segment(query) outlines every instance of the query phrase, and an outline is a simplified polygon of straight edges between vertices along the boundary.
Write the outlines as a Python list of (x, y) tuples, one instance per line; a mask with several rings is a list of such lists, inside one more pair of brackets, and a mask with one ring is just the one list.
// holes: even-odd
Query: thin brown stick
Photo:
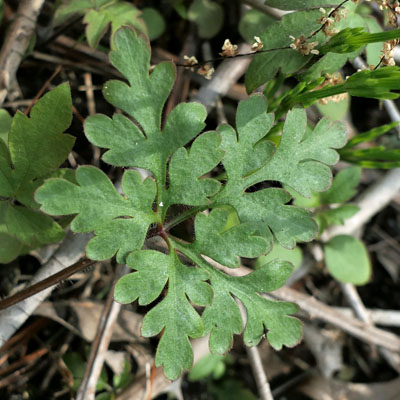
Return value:
[[(244, 57), (251, 57), (257, 55), (257, 54), (268, 53), (276, 51), (292, 49), (292, 47), (288, 46), (283, 46), (285, 47), (280, 47), (268, 49), (263, 49), (256, 51), (247, 52), (241, 53), (231, 56), (222, 56), (200, 62), (189, 66), (183, 63), (175, 63), (176, 67), (194, 68), (198, 68), (207, 64), (213, 63), (217, 61), (220, 61), (228, 59), (234, 59)], [(328, 18), (332, 17), (338, 10), (350, 0), (343, 0), (341, 3), (331, 10), (328, 14)], [(325, 24), (321, 24), (321, 26), (310, 34), (306, 39), (308, 40), (312, 38), (324, 29), (328, 22), (323, 23)]]
[(85, 119), (76, 108), (73, 104), (72, 106), (72, 110), (74, 114), (79, 120), (83, 125), (85, 121)]
[(76, 263), (49, 277), (5, 299), (0, 301), (0, 311), (3, 310), (20, 302), (66, 279), (75, 273), (84, 269), (94, 264), (97, 261), (90, 260), (85, 258)]
[(39, 358), (48, 353), (48, 349), (47, 348), (43, 348), (29, 354), (23, 358), (10, 365), (6, 368), (0, 370), (0, 375), (5, 375), (14, 370), (26, 364), (30, 364), (34, 362)]
[(56, 69), (50, 77), (44, 84), (39, 91), (35, 96), (32, 101), (28, 108), (25, 110), (24, 114), (27, 115), (28, 115), (31, 109), (44, 92), (48, 87), (54, 78), (58, 75), (62, 68), (61, 64), (60, 66), (59, 64)]
[(76, 400), (94, 400), (95, 397), (96, 387), (104, 362), (105, 354), (108, 348), (111, 338), (114, 326), (120, 310), (121, 304), (114, 301), (114, 287), (120, 277), (121, 277), (130, 270), (127, 266), (118, 266), (113, 280), (111, 289), (107, 297), (106, 303), (98, 324), (96, 336), (92, 344), (88, 361), (86, 365), (85, 372), (80, 387), (76, 396)]

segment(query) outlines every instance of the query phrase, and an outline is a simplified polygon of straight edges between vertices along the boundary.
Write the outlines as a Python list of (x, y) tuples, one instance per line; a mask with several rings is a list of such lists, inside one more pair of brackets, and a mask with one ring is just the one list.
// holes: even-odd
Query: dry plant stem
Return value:
[(59, 65), (54, 72), (41, 88), (38, 93), (37, 93), (27, 109), (25, 110), (24, 114), (27, 115), (28, 115), (31, 109), (42, 95), (47, 88), (55, 77), (56, 77), (61, 70), (61, 65)]
[(351, 218), (347, 219), (343, 226), (336, 226), (330, 229), (328, 235), (324, 234), (324, 240), (328, 237), (332, 237), (339, 234), (352, 234), (365, 224), (376, 214), (390, 203), (395, 196), (399, 194), (400, 188), (400, 168), (395, 168), (385, 174), (385, 176), (367, 189), (362, 194), (356, 201), (356, 205), (360, 207), (360, 211)]
[(273, 400), (273, 398), (268, 380), (264, 370), (259, 352), (258, 347), (255, 346), (251, 347), (246, 346), (246, 351), (250, 361), (254, 377), (255, 377), (259, 395), (261, 400)]
[[(377, 325), (396, 327), (400, 327), (400, 311), (396, 310), (367, 309), (367, 312), (372, 322)], [(340, 307), (335, 307), (335, 309), (344, 314), (348, 316), (355, 316), (354, 310), (350, 308)]]
[[(215, 105), (218, 97), (224, 97), (232, 86), (236, 83), (245, 72), (251, 60), (250, 56), (249, 57), (233, 58), (224, 60), (218, 67), (213, 75), (212, 79), (202, 86), (202, 88), (198, 91), (196, 95), (192, 100), (202, 103), (209, 112)], [(250, 47), (246, 44), (241, 44), (239, 48), (240, 53), (246, 53), (250, 51)]]
[(114, 301), (113, 297), (114, 293), (114, 286), (118, 279), (131, 270), (127, 267), (118, 266), (114, 278), (111, 289), (108, 295), (104, 310), (100, 319), (96, 336), (92, 344), (88, 362), (87, 362), (84, 375), (75, 400), (95, 400), (96, 386), (99, 379), (104, 362), (105, 354), (108, 348), (111, 338), (113, 330), (113, 327), (117, 319), (121, 306), (121, 304)]
[(87, 72), (84, 75), (85, 88), (86, 96), (87, 100), (88, 112), (90, 116), (95, 114), (96, 113), (96, 109), (94, 93), (94, 88), (92, 82), (92, 77), (91, 73)]
[(85, 62), (79, 62), (71, 60), (66, 59), (61, 56), (56, 56), (43, 53), (37, 51), (33, 51), (31, 55), (33, 58), (42, 61), (59, 65), (67, 66), (72, 69), (76, 70), (77, 69), (86, 71), (104, 76), (110, 77), (110, 75), (117, 78), (123, 78), (121, 74), (117, 70), (110, 66), (104, 63), (96, 62), (88, 63), (86, 59)]
[(17, 70), (24, 55), (27, 49), (35, 28), (37, 18), (44, 3), (44, 0), (22, 0), (19, 5), (15, 20), (9, 29), (0, 53), (0, 107), (3, 104), (11, 88), (14, 84)]
[(108, 58), (107, 54), (101, 51), (94, 49), (87, 45), (80, 43), (75, 40), (64, 35), (60, 35), (55, 39), (54, 43), (62, 46), (68, 49), (73, 49), (82, 53), (88, 56), (96, 59), (102, 62), (109, 64)]
[[(33, 284), (37, 283), (75, 263), (83, 257), (86, 244), (91, 236), (86, 234), (75, 235), (69, 232), (61, 245), (50, 259), (37, 272), (31, 282)], [(29, 317), (41, 302), (54, 290), (55, 285), (19, 303), (0, 312), (0, 347), (10, 338)]]
[(370, 344), (382, 346), (396, 353), (400, 353), (400, 338), (396, 335), (390, 332), (374, 327), (354, 318), (349, 318), (340, 312), (310, 296), (287, 287), (283, 287), (269, 294), (273, 297), (277, 299), (296, 303), (300, 308), (308, 314), (311, 319), (315, 318), (331, 324), (337, 327), (355, 337)]
[(341, 286), (343, 292), (347, 300), (351, 306), (354, 311), (356, 316), (361, 320), (369, 324), (373, 324), (372, 319), (367, 310), (363, 304), (356, 289), (354, 285), (347, 283), (342, 283)]
[[(261, 359), (258, 348), (257, 346), (248, 347), (250, 346), (245, 346), (246, 352), (250, 362), (252, 370), (256, 383), (259, 395), (262, 400), (273, 400), (273, 398), (270, 387)], [(247, 320), (246, 312), (243, 304), (238, 301), (236, 301), (241, 313), (243, 321)]]
[[(373, 322), (354, 285), (347, 283), (342, 283), (341, 285), (343, 293), (354, 311), (357, 317), (362, 321), (372, 326), (373, 326)], [(400, 372), (400, 355), (391, 352), (384, 348), (378, 347), (379, 351), (389, 364), (398, 372)]]
[(57, 284), (66, 279), (77, 272), (82, 270), (90, 266), (96, 262), (85, 258), (70, 266), (36, 283), (5, 299), (0, 301), (0, 311), (8, 308), (19, 303), (40, 292), (48, 288)]

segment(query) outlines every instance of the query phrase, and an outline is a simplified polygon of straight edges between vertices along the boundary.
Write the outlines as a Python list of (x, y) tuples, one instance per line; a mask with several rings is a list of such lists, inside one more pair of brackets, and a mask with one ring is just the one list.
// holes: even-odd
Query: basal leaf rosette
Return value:
[[(88, 243), (87, 256), (100, 261), (116, 255), (118, 263), (126, 262), (135, 271), (120, 279), (115, 288), (115, 299), (123, 304), (137, 300), (142, 305), (155, 304), (143, 319), (142, 335), (148, 337), (161, 334), (155, 361), (157, 366), (163, 366), (167, 378), (176, 379), (183, 370), (191, 367), (193, 355), (189, 340), (210, 333), (210, 347), (213, 352), (224, 353), (231, 347), (234, 335), (242, 332), (247, 345), (256, 345), (265, 333), (273, 347), (294, 346), (301, 338), (301, 323), (291, 316), (298, 310), (294, 304), (267, 300), (262, 294), (282, 286), (293, 268), (289, 263), (275, 260), (242, 277), (235, 277), (218, 269), (215, 265), (237, 269), (241, 257), (254, 258), (266, 253), (272, 248), (273, 236), (286, 248), (293, 248), (297, 241), (311, 241), (318, 230), (308, 211), (290, 204), (292, 197), (281, 185), (286, 185), (304, 196), (328, 189), (332, 179), (329, 166), (339, 160), (335, 149), (345, 145), (344, 126), (322, 119), (314, 129), (307, 129), (305, 111), (297, 108), (288, 114), (279, 146), (272, 143), (267, 136), (274, 124), (274, 115), (268, 114), (265, 96), (255, 94), (238, 105), (235, 128), (225, 123), (213, 131), (200, 134), (205, 125), (206, 111), (202, 105), (194, 103), (180, 103), (167, 116), (163, 116), (164, 105), (175, 80), (175, 67), (169, 62), (160, 63), (150, 73), (150, 49), (147, 39), (128, 28), (122, 28), (115, 33), (110, 60), (127, 80), (106, 82), (103, 93), (107, 101), (121, 111), (111, 118), (100, 114), (89, 117), (85, 124), (85, 134), (92, 143), (106, 149), (102, 160), (115, 166), (148, 169), (152, 175), (143, 180), (136, 170), (127, 169), (122, 176), (122, 194), (118, 193), (110, 179), (98, 168), (83, 166), (76, 170), (76, 182), (59, 179), (48, 179), (35, 193), (43, 211), (53, 215), (76, 215), (70, 227), (75, 232), (94, 232), (94, 238)], [(194, 216), (195, 238), (191, 244), (172, 236), (170, 227)], [(150, 224), (157, 224), (157, 232), (166, 242), (166, 254), (153, 250), (141, 250)], [(168, 208), (174, 204), (190, 206), (184, 213), (166, 221)], [(219, 163), (225, 170), (216, 180), (211, 173)], [(246, 310), (247, 322), (243, 323), (237, 301), (241, 302)]]

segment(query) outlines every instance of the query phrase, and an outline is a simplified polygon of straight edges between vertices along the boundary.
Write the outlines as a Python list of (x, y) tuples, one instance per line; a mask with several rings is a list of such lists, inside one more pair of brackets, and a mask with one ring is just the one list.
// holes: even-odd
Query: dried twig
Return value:
[(251, 347), (246, 346), (246, 351), (249, 358), (253, 373), (257, 386), (259, 395), (262, 400), (273, 400), (273, 395), (272, 395), (269, 383), (263, 367), (258, 347), (255, 346)]
[[(213, 75), (212, 79), (209, 81), (200, 89), (192, 100), (202, 103), (209, 112), (216, 103), (218, 98), (224, 96), (228, 91), (240, 78), (245, 72), (251, 60), (250, 58), (231, 58), (223, 61), (218, 67)], [(238, 47), (241, 53), (247, 52), (251, 49), (246, 43)]]
[[(86, 365), (85, 372), (81, 382), (81, 384), (76, 397), (76, 400), (95, 400), (96, 387), (104, 362), (106, 352), (108, 348), (111, 338), (114, 324), (117, 319), (121, 306), (121, 304), (114, 301), (113, 297), (114, 293), (113, 287), (109, 292), (102, 316), (101, 316), (97, 330), (97, 333), (92, 345), (88, 361)], [(118, 279), (125, 273), (129, 271), (128, 267), (123, 267), (119, 266), (118, 270), (115, 274), (112, 286), (114, 286)]]
[[(370, 309), (366, 309), (367, 312), (372, 322), (377, 325), (397, 327), (400, 327), (400, 311), (396, 310), (392, 310)], [(351, 316), (355, 316), (354, 310), (350, 308), (340, 307), (333, 307), (337, 310), (346, 315)]]
[(9, 29), (0, 53), (0, 106), (3, 104), (10, 90), (15, 84), (16, 73), (22, 59), (27, 49), (35, 28), (37, 19), (45, 0), (22, 0), (20, 4), (14, 21)]
[[(84, 234), (76, 235), (69, 233), (61, 245), (48, 262), (43, 265), (35, 275), (31, 282), (33, 284), (42, 280), (62, 270), (78, 261), (84, 255), (84, 251), (86, 244), (89, 239), (90, 235)], [(55, 285), (15, 305), (0, 312), (0, 347), (8, 340), (29, 317), (32, 313), (47, 296), (54, 290)]]

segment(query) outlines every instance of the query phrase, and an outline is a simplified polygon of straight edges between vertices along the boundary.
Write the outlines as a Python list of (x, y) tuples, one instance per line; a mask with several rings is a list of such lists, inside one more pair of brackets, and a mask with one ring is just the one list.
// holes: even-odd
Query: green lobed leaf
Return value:
[(239, 257), (255, 258), (264, 252), (266, 245), (265, 239), (255, 234), (256, 228), (249, 223), (239, 224), (232, 227), (227, 227), (229, 212), (225, 209), (215, 208), (208, 216), (200, 213), (196, 216), (195, 223), (195, 229), (196, 239), (192, 246), (200, 253), (209, 256), (221, 264), (231, 267), (235, 267), (239, 266)]
[[(292, 346), (301, 338), (300, 322), (289, 316), (297, 310), (295, 305), (266, 300), (260, 294), (281, 287), (292, 270), (291, 264), (274, 261), (241, 278), (230, 277), (210, 266), (200, 255), (208, 255), (228, 266), (237, 266), (239, 256), (255, 257), (269, 250), (272, 244), (271, 230), (280, 243), (290, 248), (299, 240), (311, 240), (316, 233), (316, 226), (307, 211), (287, 204), (291, 199), (290, 193), (280, 188), (258, 189), (258, 184), (267, 181), (291, 184), (303, 193), (326, 189), (332, 179), (328, 166), (337, 161), (335, 149), (345, 141), (341, 125), (330, 125), (324, 120), (313, 130), (306, 130), (305, 110), (296, 110), (288, 116), (278, 148), (266, 138), (274, 122), (273, 116), (266, 113), (267, 105), (264, 96), (255, 95), (239, 104), (236, 119), (236, 130), (225, 124), (215, 132), (207, 132), (195, 139), (203, 128), (206, 115), (204, 108), (197, 104), (181, 104), (172, 110), (161, 128), (162, 111), (175, 79), (174, 69), (170, 63), (162, 63), (149, 74), (150, 53), (147, 41), (128, 28), (122, 28), (115, 35), (111, 60), (129, 82), (111, 81), (106, 84), (104, 92), (107, 101), (129, 115), (115, 114), (112, 119), (102, 115), (90, 116), (85, 125), (86, 136), (95, 144), (108, 149), (103, 159), (117, 166), (141, 167), (153, 171), (154, 177), (142, 181), (138, 173), (131, 170), (125, 172), (122, 182), (123, 195), (119, 195), (105, 174), (94, 167), (80, 167), (76, 174), (77, 184), (60, 179), (50, 179), (36, 191), (36, 198), (46, 212), (57, 215), (77, 214), (71, 225), (72, 230), (82, 232), (94, 231), (95, 236), (87, 247), (88, 258), (103, 259), (117, 254), (117, 262), (127, 261), (136, 271), (121, 279), (116, 287), (115, 298), (123, 303), (138, 299), (140, 304), (149, 304), (162, 296), (144, 319), (142, 331), (144, 336), (162, 335), (156, 355), (156, 366), (163, 365), (167, 376), (175, 380), (183, 370), (190, 367), (193, 356), (188, 338), (204, 335), (203, 321), (211, 335), (210, 348), (223, 353), (231, 346), (233, 334), (242, 332), (243, 322), (234, 297), (244, 304), (248, 317), (243, 336), (247, 344), (256, 345), (267, 329), (271, 345), (278, 349), (285, 345)], [(195, 221), (196, 240), (191, 244), (182, 244), (161, 228), (174, 225), (174, 219), (163, 226), (167, 207), (175, 202), (201, 206), (187, 211), (186, 216), (193, 216), (200, 209), (211, 208), (210, 215), (199, 214)], [(152, 251), (140, 251), (150, 223), (158, 223), (159, 232), (168, 242), (170, 254), (166, 255)], [(205, 176), (221, 161), (226, 170), (220, 184)], [(197, 267), (183, 265), (177, 256), (176, 250), (189, 258)], [(206, 308), (201, 318), (189, 301)], [(190, 149), (182, 148), (194, 139)], [(302, 179), (303, 168), (309, 175)]]
[[(285, 75), (289, 75), (297, 71), (301, 68), (310, 60), (311, 56), (305, 56), (292, 49), (285, 49), (281, 50), (261, 53), (254, 57), (246, 73), (245, 81), (247, 92), (250, 93), (260, 86), (274, 77), (279, 70)], [(292, 43), (290, 36), (299, 37), (301, 34), (307, 36), (320, 27), (317, 21), (320, 15), (319, 10), (313, 11), (303, 11), (291, 13), (283, 16), (282, 20), (272, 24), (263, 32), (259, 35), (264, 45), (263, 50), (287, 47)], [(319, 40), (318, 34), (315, 40)]]
[(224, 19), (224, 11), (221, 5), (214, 1), (208, 0), (194, 0), (188, 10), (187, 18), (197, 24), (199, 37), (205, 39), (209, 39), (215, 36), (219, 32), (222, 27)]
[(13, 205), (9, 204), (5, 213), (5, 223), (9, 233), (25, 244), (31, 247), (35, 247), (45, 243), (55, 243), (61, 240), (64, 236), (64, 231), (51, 217), (40, 212), (26, 207)]
[[(39, 207), (33, 197), (34, 190), (42, 183), (44, 178), (56, 173), (56, 169), (67, 157), (74, 143), (74, 137), (62, 133), (71, 124), (72, 116), (72, 105), (70, 91), (68, 84), (62, 84), (39, 99), (32, 109), (29, 117), (20, 112), (16, 113), (11, 122), (7, 113), (5, 124), (9, 126), (8, 143), (8, 148), (4, 141), (0, 140), (0, 195), (6, 199), (2, 203), (2, 218), (0, 222), (4, 242), (8, 248), (3, 253), (2, 260), (7, 263), (18, 255), (17, 249), (22, 250), (24, 245), (33, 248), (43, 244), (56, 242), (62, 239), (64, 233), (61, 227), (48, 216), (35, 210)], [(23, 205), (12, 205), (16, 201)]]
[(355, 237), (347, 235), (337, 235), (324, 245), (324, 249), (326, 265), (329, 271), (334, 278), (342, 282), (358, 285), (366, 284), (369, 280), (371, 275), (371, 265), (368, 254), (364, 244)]
[(346, 132), (344, 124), (339, 122), (331, 122), (326, 118), (321, 119), (314, 129), (310, 134), (306, 134), (306, 115), (304, 110), (300, 109), (294, 109), (288, 113), (284, 127), (281, 142), (271, 161), (265, 169), (265, 175), (263, 170), (258, 173), (264, 175), (264, 179), (275, 180), (279, 181), (290, 186), (301, 194), (307, 197), (311, 195), (312, 191), (322, 191), (327, 190), (331, 182), (331, 172), (328, 166), (336, 163), (339, 159), (338, 153), (334, 150), (344, 146), (346, 141)]
[(300, 10), (310, 8), (330, 7), (333, 6), (338, 5), (344, 0), (265, 0), (268, 6), (284, 10)]
[[(292, 198), (287, 192), (278, 188), (265, 189), (254, 192), (245, 192), (250, 187), (262, 181), (279, 181), (292, 187), (305, 196), (311, 195), (313, 191), (326, 190), (331, 182), (331, 172), (327, 165), (331, 165), (338, 161), (338, 155), (333, 149), (344, 145), (346, 138), (344, 126), (339, 123), (331, 123), (326, 119), (322, 119), (312, 133), (306, 135), (306, 118), (304, 110), (296, 109), (289, 113), (286, 120), (280, 144), (274, 152), (272, 143), (261, 141), (272, 125), (272, 116), (265, 113), (266, 105), (263, 96), (255, 95), (239, 104), (236, 120), (237, 134), (231, 127), (224, 125), (219, 128), (222, 138), (222, 147), (226, 153), (222, 162), (227, 173), (228, 180), (226, 185), (213, 199), (214, 204), (222, 205), (227, 204), (235, 208), (241, 221), (250, 223), (257, 228), (256, 233), (267, 239), (266, 253), (270, 250), (272, 243), (270, 228), (280, 243), (287, 248), (293, 248), (296, 241), (310, 241), (316, 233), (316, 226), (306, 210), (285, 204)], [(248, 165), (249, 158), (253, 160), (250, 172)], [(260, 153), (256, 150), (260, 147), (264, 150)], [(269, 147), (265, 148), (265, 143), (269, 143)]]
[[(215, 205), (232, 205), (238, 214), (241, 222), (250, 223), (256, 228), (255, 234), (267, 238), (266, 253), (271, 249), (272, 243), (271, 229), (278, 240), (284, 247), (293, 248), (297, 240), (310, 241), (316, 233), (316, 226), (306, 210), (284, 204), (290, 201), (291, 197), (286, 191), (278, 188), (265, 189), (254, 192), (245, 192), (250, 187), (265, 180), (278, 181), (285, 183), (292, 183), (307, 195), (314, 186), (322, 190), (330, 184), (331, 174), (329, 168), (313, 159), (331, 164), (337, 161), (337, 154), (327, 146), (342, 144), (344, 134), (342, 126), (328, 128), (325, 122), (323, 129), (314, 131), (316, 138), (311, 134), (303, 142), (299, 143), (305, 131), (305, 115), (303, 110), (297, 110), (287, 119), (281, 143), (273, 154), (274, 148), (272, 143), (260, 140), (268, 133), (273, 121), (271, 115), (265, 112), (266, 106), (264, 96), (255, 95), (239, 104), (236, 118), (237, 134), (229, 125), (224, 125), (219, 128), (222, 138), (222, 146), (226, 153), (222, 162), (227, 173), (228, 181), (226, 185), (213, 199)], [(248, 160), (253, 160), (250, 169)], [(308, 172), (304, 177), (300, 174)], [(257, 152), (260, 147), (263, 151)]]
[[(193, 362), (193, 353), (188, 337), (195, 338), (203, 336), (203, 322), (188, 300), (188, 296), (193, 303), (203, 306), (210, 304), (212, 297), (211, 287), (203, 281), (208, 280), (208, 274), (200, 269), (186, 266), (180, 262), (174, 250), (168, 256), (152, 251), (135, 252), (128, 260), (129, 264), (139, 271), (126, 276), (116, 284), (115, 298), (118, 302), (120, 298), (124, 301), (128, 300), (125, 294), (127, 289), (132, 291), (131, 298), (139, 298), (139, 302), (145, 304), (154, 300), (163, 288), (162, 286), (168, 277), (168, 291), (164, 299), (149, 311), (144, 318), (142, 328), (142, 335), (146, 337), (154, 336), (163, 331), (157, 350), (155, 362), (156, 366), (164, 365), (164, 373), (169, 379), (174, 380), (178, 378), (183, 369), (189, 369)], [(151, 272), (146, 267), (154, 268), (155, 262), (159, 270), (158, 274), (163, 275), (155, 282), (155, 287), (151, 286), (149, 281), (144, 284), (146, 274), (150, 276)]]
[(114, 296), (115, 300), (124, 304), (134, 302), (137, 298), (140, 305), (147, 305), (154, 301), (160, 295), (168, 280), (168, 268), (171, 261), (171, 258), (157, 251), (151, 250), (141, 250), (130, 253), (126, 262), (128, 266), (138, 271), (124, 276), (120, 279), (115, 287)]
[(293, 267), (290, 263), (276, 260), (264, 265), (246, 276), (238, 277), (233, 277), (215, 269), (193, 251), (191, 245), (183, 245), (174, 241), (173, 245), (203, 269), (209, 272), (211, 285), (214, 291), (214, 297), (211, 305), (207, 306), (202, 316), (204, 323), (204, 333), (210, 333), (210, 349), (212, 353), (222, 354), (229, 350), (233, 342), (233, 335), (241, 333), (243, 328), (242, 317), (234, 297), (241, 301), (246, 309), (247, 321), (243, 335), (246, 344), (252, 346), (258, 344), (267, 329), (267, 338), (273, 348), (280, 350), (283, 345), (294, 346), (301, 339), (301, 323), (296, 319), (288, 315), (297, 312), (297, 305), (283, 302), (276, 302), (265, 299), (260, 294), (275, 290), (282, 286), (292, 271)]
[(16, 193), (20, 186), (26, 182), (44, 175), (56, 169), (67, 157), (74, 143), (74, 137), (62, 133), (68, 128), (72, 120), (72, 104), (69, 85), (65, 83), (60, 85), (42, 97), (32, 109), (29, 117), (18, 111), (14, 116), (9, 136), (9, 148), (13, 169), (12, 174)]
[(36, 191), (36, 200), (42, 204), (41, 210), (52, 215), (65, 215), (78, 214), (74, 219), (70, 228), (75, 232), (87, 232), (94, 231), (95, 236), (87, 246), (87, 256), (92, 259), (101, 260), (110, 258), (117, 253), (117, 261), (123, 263), (128, 253), (141, 248), (144, 242), (149, 225), (154, 222), (158, 222), (158, 216), (152, 211), (152, 205), (156, 192), (155, 183), (149, 177), (143, 181), (138, 172), (129, 170), (124, 173), (122, 181), (122, 190), (126, 197), (120, 196), (106, 174), (94, 167), (82, 166), (77, 169), (76, 174), (77, 185), (62, 179), (50, 179)]
[(125, 25), (132, 26), (142, 32), (147, 33), (147, 29), (143, 20), (139, 18), (141, 13), (133, 4), (126, 2), (112, 2), (114, 3), (104, 5), (98, 8), (92, 8), (86, 13), (83, 22), (87, 24), (86, 31), (86, 37), (89, 45), (95, 49), (111, 24), (111, 37), (113, 37), (115, 33), (121, 26)]
[(143, 131), (127, 118), (119, 114), (115, 114), (112, 119), (102, 115), (97, 115), (87, 118), (85, 125), (85, 134), (93, 144), (109, 149), (103, 156), (104, 161), (117, 166), (132, 166), (144, 168), (153, 172), (160, 183), (165, 181), (165, 164), (172, 153), (195, 137), (204, 127), (204, 121), (207, 115), (204, 107), (197, 103), (182, 103), (173, 109), (169, 115), (164, 128), (161, 133), (161, 116), (164, 104), (172, 88), (175, 77), (175, 70), (172, 63), (164, 62), (157, 66), (149, 76), (150, 49), (144, 37), (137, 37), (136, 33), (128, 29), (122, 29), (115, 35), (113, 50), (110, 55), (110, 59), (113, 65), (127, 78), (129, 85), (117, 80), (107, 82), (104, 87), (103, 94), (108, 102), (127, 113), (137, 121)]
[(192, 145), (189, 152), (183, 147), (177, 150), (172, 157), (169, 166), (169, 172), (170, 184), (168, 190), (167, 204), (205, 205), (209, 202), (208, 197), (217, 193), (220, 188), (220, 183), (214, 179), (202, 177), (216, 166), (221, 160), (224, 153), (219, 149), (221, 138), (217, 132), (208, 132), (199, 136)]

